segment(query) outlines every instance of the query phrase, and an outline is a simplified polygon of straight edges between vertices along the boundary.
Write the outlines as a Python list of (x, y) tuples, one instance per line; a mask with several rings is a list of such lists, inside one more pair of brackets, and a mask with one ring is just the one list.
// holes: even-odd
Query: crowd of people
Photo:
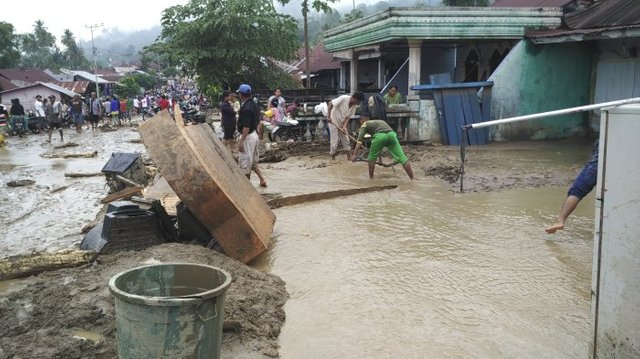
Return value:
[[(267, 183), (258, 166), (258, 145), (264, 131), (269, 131), (283, 122), (285, 118), (296, 117), (301, 102), (296, 99), (288, 107), (279, 88), (267, 100), (266, 110), (261, 110), (249, 84), (241, 84), (235, 94), (228, 91), (223, 92), (219, 106), (221, 116), (222, 140), (233, 154), (237, 143), (239, 165), (248, 179), (254, 171), (259, 178), (261, 187), (266, 187)], [(326, 117), (327, 128), (330, 138), (329, 155), (335, 160), (340, 144), (345, 152), (348, 160), (355, 161), (361, 149), (366, 148), (363, 144), (366, 136), (371, 142), (368, 157), (370, 179), (374, 177), (374, 169), (382, 150), (386, 148), (397, 163), (401, 164), (411, 180), (415, 179), (411, 166), (400, 145), (396, 133), (385, 121), (370, 118), (367, 111), (360, 115), (360, 129), (357, 140), (348, 134), (348, 126), (358, 107), (364, 100), (364, 95), (359, 91), (352, 94), (344, 95), (316, 106), (315, 112)], [(392, 100), (400, 99), (399, 94), (393, 94)], [(352, 139), (356, 142), (354, 149), (351, 144)]]

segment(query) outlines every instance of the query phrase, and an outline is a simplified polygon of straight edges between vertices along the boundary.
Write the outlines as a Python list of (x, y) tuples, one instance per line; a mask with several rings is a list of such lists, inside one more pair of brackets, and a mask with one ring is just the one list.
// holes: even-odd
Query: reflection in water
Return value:
[[(392, 191), (366, 194), (278, 209), (275, 242), (271, 251), (259, 264), (285, 280), (291, 297), (285, 307), (287, 320), (280, 337), (282, 358), (557, 358), (585, 358), (588, 346), (593, 218), (594, 198), (588, 196), (571, 218), (567, 230), (554, 236), (544, 233), (545, 226), (553, 220), (566, 192), (566, 188), (546, 188), (474, 194), (453, 194), (437, 182), (423, 178), (418, 183), (408, 183), (401, 172), (379, 181), (363, 182), (362, 168), (336, 166), (335, 174), (309, 175), (318, 190), (350, 183), (380, 184), (401, 183), (400, 187)], [(281, 176), (271, 168), (266, 171), (269, 178)], [(302, 190), (293, 185), (292, 191)]]

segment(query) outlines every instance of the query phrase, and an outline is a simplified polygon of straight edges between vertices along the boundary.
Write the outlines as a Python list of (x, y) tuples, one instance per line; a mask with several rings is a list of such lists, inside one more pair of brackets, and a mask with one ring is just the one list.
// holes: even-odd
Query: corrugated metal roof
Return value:
[(584, 9), (575, 11), (565, 16), (565, 22), (570, 29), (579, 29), (600, 28), (618, 26), (640, 25), (640, 1), (636, 0), (602, 0), (596, 2), (592, 5)]
[(50, 82), (55, 80), (55, 79), (42, 70), (33, 69), (29, 70), (15, 69), (0, 69), (0, 84), (5, 91), (34, 84), (39, 81), (42, 82)]
[(72, 97), (76, 95), (77, 94), (57, 85), (52, 83), (46, 82), (37, 82), (35, 83), (30, 85), (3, 91), (0, 94), (2, 94), (19, 90), (21, 90), (36, 86), (43, 86), (60, 93), (70, 97)]
[(82, 81), (60, 82), (59, 81), (58, 85), (66, 89), (74, 92), (80, 94), (84, 94), (87, 90), (88, 84), (89, 86), (90, 81), (84, 80)]
[(495, 7), (531, 7), (535, 8), (540, 7), (562, 7), (566, 5), (573, 0), (497, 0), (490, 6)]
[[(95, 75), (88, 72), (82, 71), (70, 71), (73, 73), (77, 76), (78, 76), (86, 80), (92, 81), (94, 82), (96, 81), (96, 77)], [(107, 84), (112, 83), (109, 81), (104, 79), (99, 76), (97, 76), (97, 82), (100, 84)]]

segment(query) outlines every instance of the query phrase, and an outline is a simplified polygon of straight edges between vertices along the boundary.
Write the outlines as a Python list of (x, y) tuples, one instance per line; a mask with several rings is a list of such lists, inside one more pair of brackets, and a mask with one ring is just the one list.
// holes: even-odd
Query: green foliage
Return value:
[(58, 63), (60, 65), (72, 69), (84, 68), (89, 67), (89, 61), (85, 58), (83, 49), (79, 47), (72, 32), (68, 29), (65, 29), (61, 41), (65, 48), (62, 52), (62, 62)]
[(299, 45), (296, 39), (296, 23), (292, 17), (277, 13), (270, 0), (191, 0), (188, 4), (174, 6), (164, 10), (162, 20), (162, 31), (160, 39), (147, 49), (159, 54), (168, 56), (170, 62), (180, 64), (184, 72), (189, 75), (198, 75), (198, 81), (201, 88), (205, 88), (211, 84), (235, 85), (240, 82), (247, 82), (254, 85), (265, 81), (254, 77), (264, 73), (263, 69), (267, 67), (266, 58), (285, 60), (291, 59)]
[(141, 94), (142, 88), (133, 76), (122, 77), (118, 83), (116, 87), (116, 93), (122, 97), (126, 96), (131, 97), (137, 96)]
[(0, 21), (0, 68), (12, 68), (18, 65), (20, 58), (18, 35), (15, 34), (15, 30), (12, 24)]
[(137, 84), (142, 88), (145, 89), (150, 89), (154, 88), (157, 82), (157, 81), (155, 77), (150, 75), (140, 73), (136, 73), (129, 76), (134, 79)]
[(22, 54), (22, 67), (27, 68), (45, 69), (50, 67), (57, 68), (54, 57), (59, 51), (55, 43), (55, 36), (48, 31), (41, 20), (37, 20), (34, 25), (34, 32), (20, 35), (21, 48)]
[(450, 6), (471, 7), (484, 7), (489, 5), (489, 1), (487, 0), (442, 0), (442, 4), (445, 6)]

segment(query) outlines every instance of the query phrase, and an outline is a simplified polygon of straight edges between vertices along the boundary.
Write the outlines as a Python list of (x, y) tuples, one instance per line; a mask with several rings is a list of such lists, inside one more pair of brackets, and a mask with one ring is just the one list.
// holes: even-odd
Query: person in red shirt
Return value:
[(168, 99), (167, 101), (166, 95), (162, 95), (160, 100), (158, 101), (158, 105), (160, 108), (160, 110), (164, 110), (169, 108), (170, 105)]
[(121, 98), (119, 101), (120, 108), (119, 115), (119, 119), (121, 123), (124, 123), (124, 120), (126, 120), (127, 106), (127, 102), (125, 98)]

